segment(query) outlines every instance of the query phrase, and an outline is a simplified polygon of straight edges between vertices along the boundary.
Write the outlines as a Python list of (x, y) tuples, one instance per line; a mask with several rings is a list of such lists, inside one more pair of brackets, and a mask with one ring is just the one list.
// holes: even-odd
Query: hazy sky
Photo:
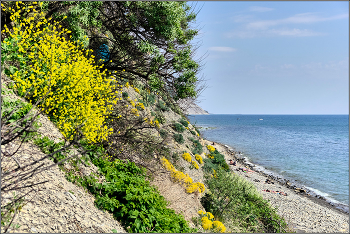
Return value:
[(349, 3), (345, 1), (332, 1), (324, 2), (307, 1), (294, 2), (282, 1), (278, 2), (246, 1), (199, 1), (196, 9), (202, 8), (197, 17), (195, 26), (200, 28), (200, 34), (197, 38), (202, 43), (197, 52), (198, 55), (208, 54), (201, 74), (206, 80), (208, 87), (199, 98), (199, 106), (213, 114), (349, 114)]

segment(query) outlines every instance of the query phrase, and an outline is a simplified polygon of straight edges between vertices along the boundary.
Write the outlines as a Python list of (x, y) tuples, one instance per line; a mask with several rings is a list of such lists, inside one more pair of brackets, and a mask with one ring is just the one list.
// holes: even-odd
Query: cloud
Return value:
[(246, 28), (251, 29), (263, 30), (273, 26), (289, 24), (307, 24), (321, 22), (336, 20), (341, 19), (345, 19), (349, 17), (349, 14), (341, 14), (329, 17), (321, 17), (319, 16), (315, 13), (304, 13), (300, 14), (297, 14), (293, 16), (286, 18), (282, 19), (270, 20), (264, 20), (251, 22), (246, 25)]
[(250, 16), (238, 15), (233, 18), (235, 22), (242, 22), (241, 29), (231, 32), (226, 33), (226, 37), (251, 38), (262, 36), (266, 37), (277, 36), (301, 37), (320, 36), (327, 35), (326, 33), (316, 32), (309, 29), (302, 29), (297, 27), (289, 28), (286, 26), (294, 24), (298, 24), (302, 25), (315, 23), (349, 18), (349, 13), (341, 14), (325, 17), (321, 16), (317, 13), (312, 13), (304, 13), (298, 14), (285, 18), (278, 19), (272, 20), (251, 20), (254, 19)]
[(236, 15), (230, 18), (231, 20), (232, 18), (233, 22), (239, 23), (244, 22), (251, 22), (254, 18), (254, 16), (252, 15), (238, 14), (240, 15)]
[(261, 7), (257, 6), (253, 6), (249, 8), (250, 11), (259, 12), (265, 12), (274, 10), (273, 8)]
[(324, 33), (316, 32), (306, 29), (300, 29), (296, 28), (290, 29), (286, 28), (282, 28), (280, 29), (272, 29), (256, 31), (254, 30), (244, 30), (228, 33), (226, 33), (227, 38), (228, 37), (243, 38), (252, 38), (260, 36), (265, 37), (281, 36), (298, 37), (303, 37), (318, 36), (327, 35)]
[(273, 35), (282, 36), (288, 36), (301, 37), (318, 36), (324, 35), (326, 34), (311, 31), (306, 29), (300, 30), (302, 29), (293, 28), (295, 29), (272, 29), (267, 31), (267, 34), (273, 36)]
[(280, 66), (282, 70), (283, 69), (291, 69), (295, 68), (295, 65), (291, 64), (284, 64)]
[(322, 69), (324, 71), (328, 70), (329, 71), (347, 71), (348, 73), (349, 67), (349, 60), (348, 58), (343, 60), (337, 61), (330, 61), (326, 63), (316, 62), (300, 65), (302, 66), (300, 67), (308, 70), (318, 70)]
[(236, 50), (235, 48), (229, 47), (211, 47), (208, 49), (212, 51), (223, 52), (235, 52)]

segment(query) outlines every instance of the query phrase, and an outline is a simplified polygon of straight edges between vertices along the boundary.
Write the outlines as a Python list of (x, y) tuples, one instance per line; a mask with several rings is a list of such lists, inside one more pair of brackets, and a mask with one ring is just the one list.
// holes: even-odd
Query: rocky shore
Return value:
[[(215, 142), (214, 146), (218, 151), (224, 155), (228, 163), (230, 159), (237, 162), (236, 166), (230, 165), (232, 172), (244, 177), (255, 185), (258, 190), (262, 195), (264, 199), (269, 200), (271, 205), (277, 209), (278, 214), (284, 217), (290, 228), (299, 233), (349, 233), (349, 214), (345, 207), (341, 207), (327, 202), (322, 196), (316, 196), (306, 189), (282, 178), (268, 174), (249, 162), (247, 162), (241, 153), (236, 151), (228, 146)], [(213, 142), (205, 140), (205, 144), (212, 144)], [(242, 170), (243, 167), (247, 169)], [(281, 195), (285, 193), (288, 195)]]

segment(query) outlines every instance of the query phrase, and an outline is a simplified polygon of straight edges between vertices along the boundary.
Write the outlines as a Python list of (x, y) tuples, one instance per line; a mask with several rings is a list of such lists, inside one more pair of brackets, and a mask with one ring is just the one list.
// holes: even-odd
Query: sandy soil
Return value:
[[(270, 204), (277, 209), (278, 214), (284, 217), (290, 228), (294, 229), (297, 233), (301, 233), (305, 232), (310, 233), (329, 233), (338, 232), (349, 233), (349, 215), (338, 210), (322, 200), (306, 195), (301, 195), (284, 185), (266, 176), (259, 172), (254, 171), (252, 172), (245, 172), (236, 169), (248, 166), (243, 163), (238, 161), (236, 166), (230, 165), (232, 172), (244, 177), (255, 185), (258, 190), (266, 200), (270, 200)], [(236, 160), (238, 155), (228, 151), (228, 148), (221, 144), (215, 143), (214, 147), (225, 156), (225, 158), (229, 163), (229, 159)], [(286, 196), (275, 193), (262, 191), (267, 189), (273, 191), (282, 191), (288, 194)], [(266, 179), (268, 179), (273, 182), (273, 184), (265, 183)], [(205, 144), (212, 144), (213, 142), (205, 140)]]

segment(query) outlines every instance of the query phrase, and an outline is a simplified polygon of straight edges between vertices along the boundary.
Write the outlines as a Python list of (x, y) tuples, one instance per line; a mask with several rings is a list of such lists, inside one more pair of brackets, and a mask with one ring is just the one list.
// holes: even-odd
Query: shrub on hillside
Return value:
[(169, 111), (169, 107), (165, 105), (167, 104), (161, 100), (159, 100), (157, 105), (157, 109), (161, 110), (162, 111)]
[(117, 100), (112, 90), (111, 79), (105, 71), (101, 71), (103, 66), (96, 66), (92, 55), (90, 59), (86, 57), (91, 51), (82, 51), (82, 45), (79, 41), (75, 44), (66, 40), (63, 34), (70, 32), (64, 29), (60, 30), (60, 26), (57, 22), (52, 25), (48, 24), (43, 13), (32, 12), (32, 16), (26, 19), (21, 19), (21, 11), (22, 3), (17, 4), (17, 9), (11, 16), (14, 26), (12, 30), (6, 28), (2, 31), (8, 35), (1, 44), (2, 50), (2, 65), (4, 60), (19, 66), (4, 70), (15, 82), (14, 87), (20, 95), (26, 98), (33, 104), (39, 102), (38, 107), (48, 115), (52, 121), (56, 122), (61, 132), (67, 139), (72, 140), (78, 129), (92, 142), (105, 140), (112, 130), (105, 125), (106, 117)]
[(180, 119), (179, 121), (183, 126), (188, 127), (189, 122), (188, 121), (184, 119)]
[(188, 223), (182, 215), (176, 214), (174, 210), (167, 208), (167, 202), (164, 197), (160, 195), (159, 191), (146, 180), (146, 174), (144, 169), (137, 166), (132, 162), (125, 162), (118, 160), (111, 162), (100, 157), (93, 160), (93, 163), (99, 168), (107, 183), (100, 183), (97, 177), (91, 175), (83, 178), (78, 178), (77, 181), (89, 190), (96, 198), (95, 202), (98, 207), (113, 213), (114, 217), (122, 223), (126, 227), (128, 232), (138, 233), (141, 232), (149, 232), (168, 233), (173, 232), (177, 233), (186, 232), (195, 232), (196, 230), (189, 227)]
[(174, 123), (172, 126), (173, 129), (178, 132), (182, 132), (180, 133), (184, 132), (185, 128), (179, 123)]
[(176, 142), (180, 144), (183, 144), (184, 143), (184, 139), (182, 135), (183, 134), (174, 134), (173, 137)]
[(243, 229), (247, 232), (267, 232), (271, 233), (280, 232), (285, 232), (286, 224), (284, 220), (278, 216), (275, 209), (271, 207), (267, 201), (263, 199), (261, 195), (253, 184), (242, 177), (232, 173), (228, 173), (220, 169), (216, 171), (216, 177), (207, 177), (206, 183), (210, 191), (210, 192), (201, 198), (201, 202), (206, 211), (212, 212), (215, 217), (222, 221), (228, 220), (232, 221), (232, 219), (236, 220)]
[(168, 134), (166, 130), (162, 129), (160, 129), (159, 133), (162, 138), (165, 138), (167, 135)]
[(203, 152), (203, 148), (200, 142), (199, 141), (199, 140), (193, 138), (189, 138), (193, 143), (194, 147), (192, 151), (193, 154), (202, 154)]
[(123, 98), (126, 99), (129, 97), (128, 93), (127, 92), (123, 92), (122, 95)]
[(206, 156), (209, 158), (204, 159), (204, 165), (203, 169), (207, 172), (212, 172), (212, 170), (216, 170), (220, 168), (222, 168), (226, 171), (230, 171), (229, 165), (227, 164), (223, 155), (221, 154), (215, 149), (213, 152)]

